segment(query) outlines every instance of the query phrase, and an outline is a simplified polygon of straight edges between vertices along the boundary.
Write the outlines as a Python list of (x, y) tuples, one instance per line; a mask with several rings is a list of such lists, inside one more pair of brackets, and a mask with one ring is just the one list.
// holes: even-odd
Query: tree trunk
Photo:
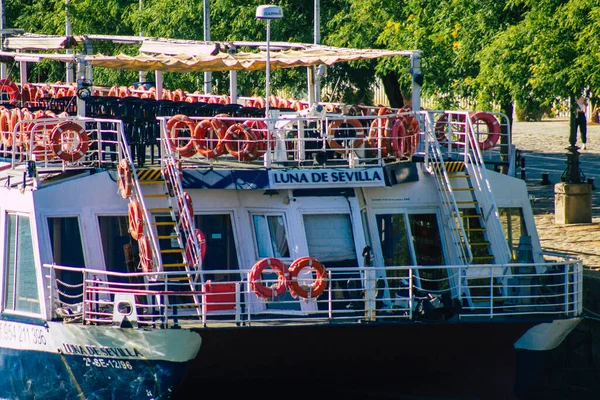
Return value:
[(382, 82), (384, 86), (384, 90), (387, 96), (390, 103), (390, 107), (395, 108), (402, 108), (404, 105), (404, 100), (400, 90), (400, 87), (397, 74), (395, 72), (391, 72), (382, 77)]

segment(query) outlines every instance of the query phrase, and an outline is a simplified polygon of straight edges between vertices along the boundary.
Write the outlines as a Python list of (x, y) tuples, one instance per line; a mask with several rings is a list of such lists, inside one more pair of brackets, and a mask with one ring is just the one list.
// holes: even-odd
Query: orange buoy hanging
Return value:
[[(255, 263), (251, 270), (249, 279), (251, 288), (258, 297), (265, 299), (272, 299), (281, 296), (286, 290), (287, 281), (286, 277), (285, 264), (280, 260), (276, 258), (264, 258)], [(267, 268), (277, 273), (278, 280), (274, 285), (266, 286), (262, 278), (262, 274)]]
[(171, 177), (171, 170), (175, 171), (178, 175), (179, 180), (183, 179), (181, 163), (178, 161), (173, 162), (172, 160), (168, 160), (165, 167), (162, 171), (165, 182), (167, 189), (169, 197), (175, 197), (175, 189), (173, 183), (175, 176)]
[[(178, 197), (179, 216), (182, 227), (187, 230), (190, 230), (193, 225), (193, 220), (194, 216), (193, 205), (191, 197), (188, 192), (184, 192)], [(191, 217), (192, 221), (189, 220)]]
[(267, 124), (261, 120), (247, 120), (242, 123), (253, 131), (258, 140), (257, 152), (257, 156), (263, 155), (266, 151), (275, 149), (276, 143), (275, 137), (272, 132), (269, 132), (268, 129)]
[(7, 150), (13, 146), (13, 132), (9, 129), (11, 115), (10, 114), (10, 110), (6, 109), (2, 109), (0, 112), (0, 132), (2, 136), (2, 143)]
[(228, 152), (231, 155), (240, 161), (250, 161), (256, 159), (258, 155), (258, 142), (256, 136), (249, 127), (248, 127), (243, 124), (237, 123), (232, 125), (228, 128), (223, 141)]
[[(204, 235), (202, 231), (198, 229), (194, 229), (193, 235), (189, 235), (186, 242), (185, 251), (186, 259), (190, 266), (196, 269), (201, 260), (204, 260), (206, 249), (206, 240)], [(200, 255), (196, 254), (194, 250), (194, 238), (195, 236), (200, 248)]]
[(147, 236), (141, 236), (138, 240), (138, 246), (140, 262), (140, 266), (143, 272), (146, 273), (153, 272), (154, 266), (150, 240)]
[[(195, 145), (193, 136), (196, 124), (187, 116), (182, 114), (178, 114), (171, 117), (166, 124), (167, 136), (169, 137), (172, 148), (178, 152), (181, 157), (192, 157), (196, 152)], [(188, 141), (185, 145), (179, 145), (180, 138), (178, 140), (179, 132), (185, 128), (189, 131), (190, 137)]]
[(12, 81), (8, 79), (0, 79), (0, 96), (2, 96), (2, 100), (4, 100), (4, 93), (8, 98), (8, 102), (13, 105), (17, 103), (20, 92), (18, 86)]
[(119, 163), (117, 168), (118, 172), (118, 191), (124, 199), (128, 199), (132, 193), (132, 185), (133, 181), (132, 176), (132, 169), (130, 164), (127, 159), (122, 159)]
[(143, 234), (144, 223), (143, 216), (143, 212), (140, 203), (136, 200), (131, 200), (128, 206), (129, 228), (129, 232), (133, 239), (138, 240)]
[(194, 134), (195, 142), (195, 150), (202, 156), (211, 159), (220, 156), (225, 150), (225, 145), (222, 140), (225, 136), (227, 129), (227, 125), (222, 121), (216, 118), (202, 120), (196, 125)]
[[(327, 272), (323, 265), (317, 260), (311, 257), (301, 257), (293, 262), (288, 269), (289, 275), (288, 286), (291, 293), (294, 297), (299, 296), (303, 298), (317, 298), (325, 291), (328, 285)], [(298, 276), (301, 270), (306, 268), (311, 268), (315, 270), (316, 274), (316, 278), (313, 284), (308, 286), (302, 285), (298, 282)]]
[(486, 150), (494, 147), (500, 138), (501, 131), (499, 123), (497, 119), (493, 114), (486, 112), (476, 112), (470, 114), (471, 122), (475, 126), (479, 120), (486, 124), (488, 132), (486, 138), (482, 141), (478, 141), (478, 146), (480, 150)]
[(417, 150), (420, 138), (420, 126), (418, 120), (414, 114), (410, 113), (411, 114), (401, 114), (399, 120), (395, 121), (402, 123), (404, 130), (399, 130), (398, 139), (399, 144), (398, 156), (407, 158), (413, 155)]
[[(347, 119), (341, 120), (333, 120), (329, 125), (329, 136), (332, 137), (328, 142), (329, 146), (337, 152), (345, 156), (349, 150), (358, 148), (362, 146), (364, 137), (364, 131), (365, 129), (358, 119)], [(348, 134), (354, 130), (354, 137)]]
[(84, 128), (75, 122), (70, 121), (66, 121), (55, 126), (50, 135), (50, 146), (55, 155), (64, 161), (73, 162), (82, 158), (86, 153), (89, 147), (88, 136)]

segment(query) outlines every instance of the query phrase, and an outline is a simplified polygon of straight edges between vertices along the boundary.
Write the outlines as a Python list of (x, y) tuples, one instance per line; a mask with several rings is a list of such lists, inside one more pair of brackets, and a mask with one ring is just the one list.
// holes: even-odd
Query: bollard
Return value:
[(549, 179), (549, 173), (547, 172), (545, 172), (541, 174), (542, 180), (540, 183), (540, 185), (551, 185), (551, 183)]

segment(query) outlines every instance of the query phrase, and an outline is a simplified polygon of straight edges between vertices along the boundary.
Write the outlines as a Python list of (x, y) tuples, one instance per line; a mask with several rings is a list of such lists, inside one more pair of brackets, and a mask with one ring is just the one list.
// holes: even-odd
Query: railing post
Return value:
[(411, 320), (413, 319), (414, 301), (413, 280), (413, 269), (409, 267), (409, 319)]
[(83, 289), (82, 296), (83, 303), (82, 312), (82, 323), (85, 324), (86, 318), (86, 296), (88, 295), (87, 291), (86, 272), (82, 271), (83, 286), (82, 289)]

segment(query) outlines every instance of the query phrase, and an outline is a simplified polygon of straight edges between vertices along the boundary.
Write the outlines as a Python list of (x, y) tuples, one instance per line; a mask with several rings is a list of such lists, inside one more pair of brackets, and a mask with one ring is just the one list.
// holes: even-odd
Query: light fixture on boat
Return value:
[(270, 23), (271, 19), (279, 19), (283, 18), (283, 12), (280, 6), (273, 5), (259, 5), (256, 10), (256, 19), (265, 19), (267, 22), (267, 44), (266, 67), (265, 104), (265, 114), (267, 118), (269, 118), (270, 80)]

